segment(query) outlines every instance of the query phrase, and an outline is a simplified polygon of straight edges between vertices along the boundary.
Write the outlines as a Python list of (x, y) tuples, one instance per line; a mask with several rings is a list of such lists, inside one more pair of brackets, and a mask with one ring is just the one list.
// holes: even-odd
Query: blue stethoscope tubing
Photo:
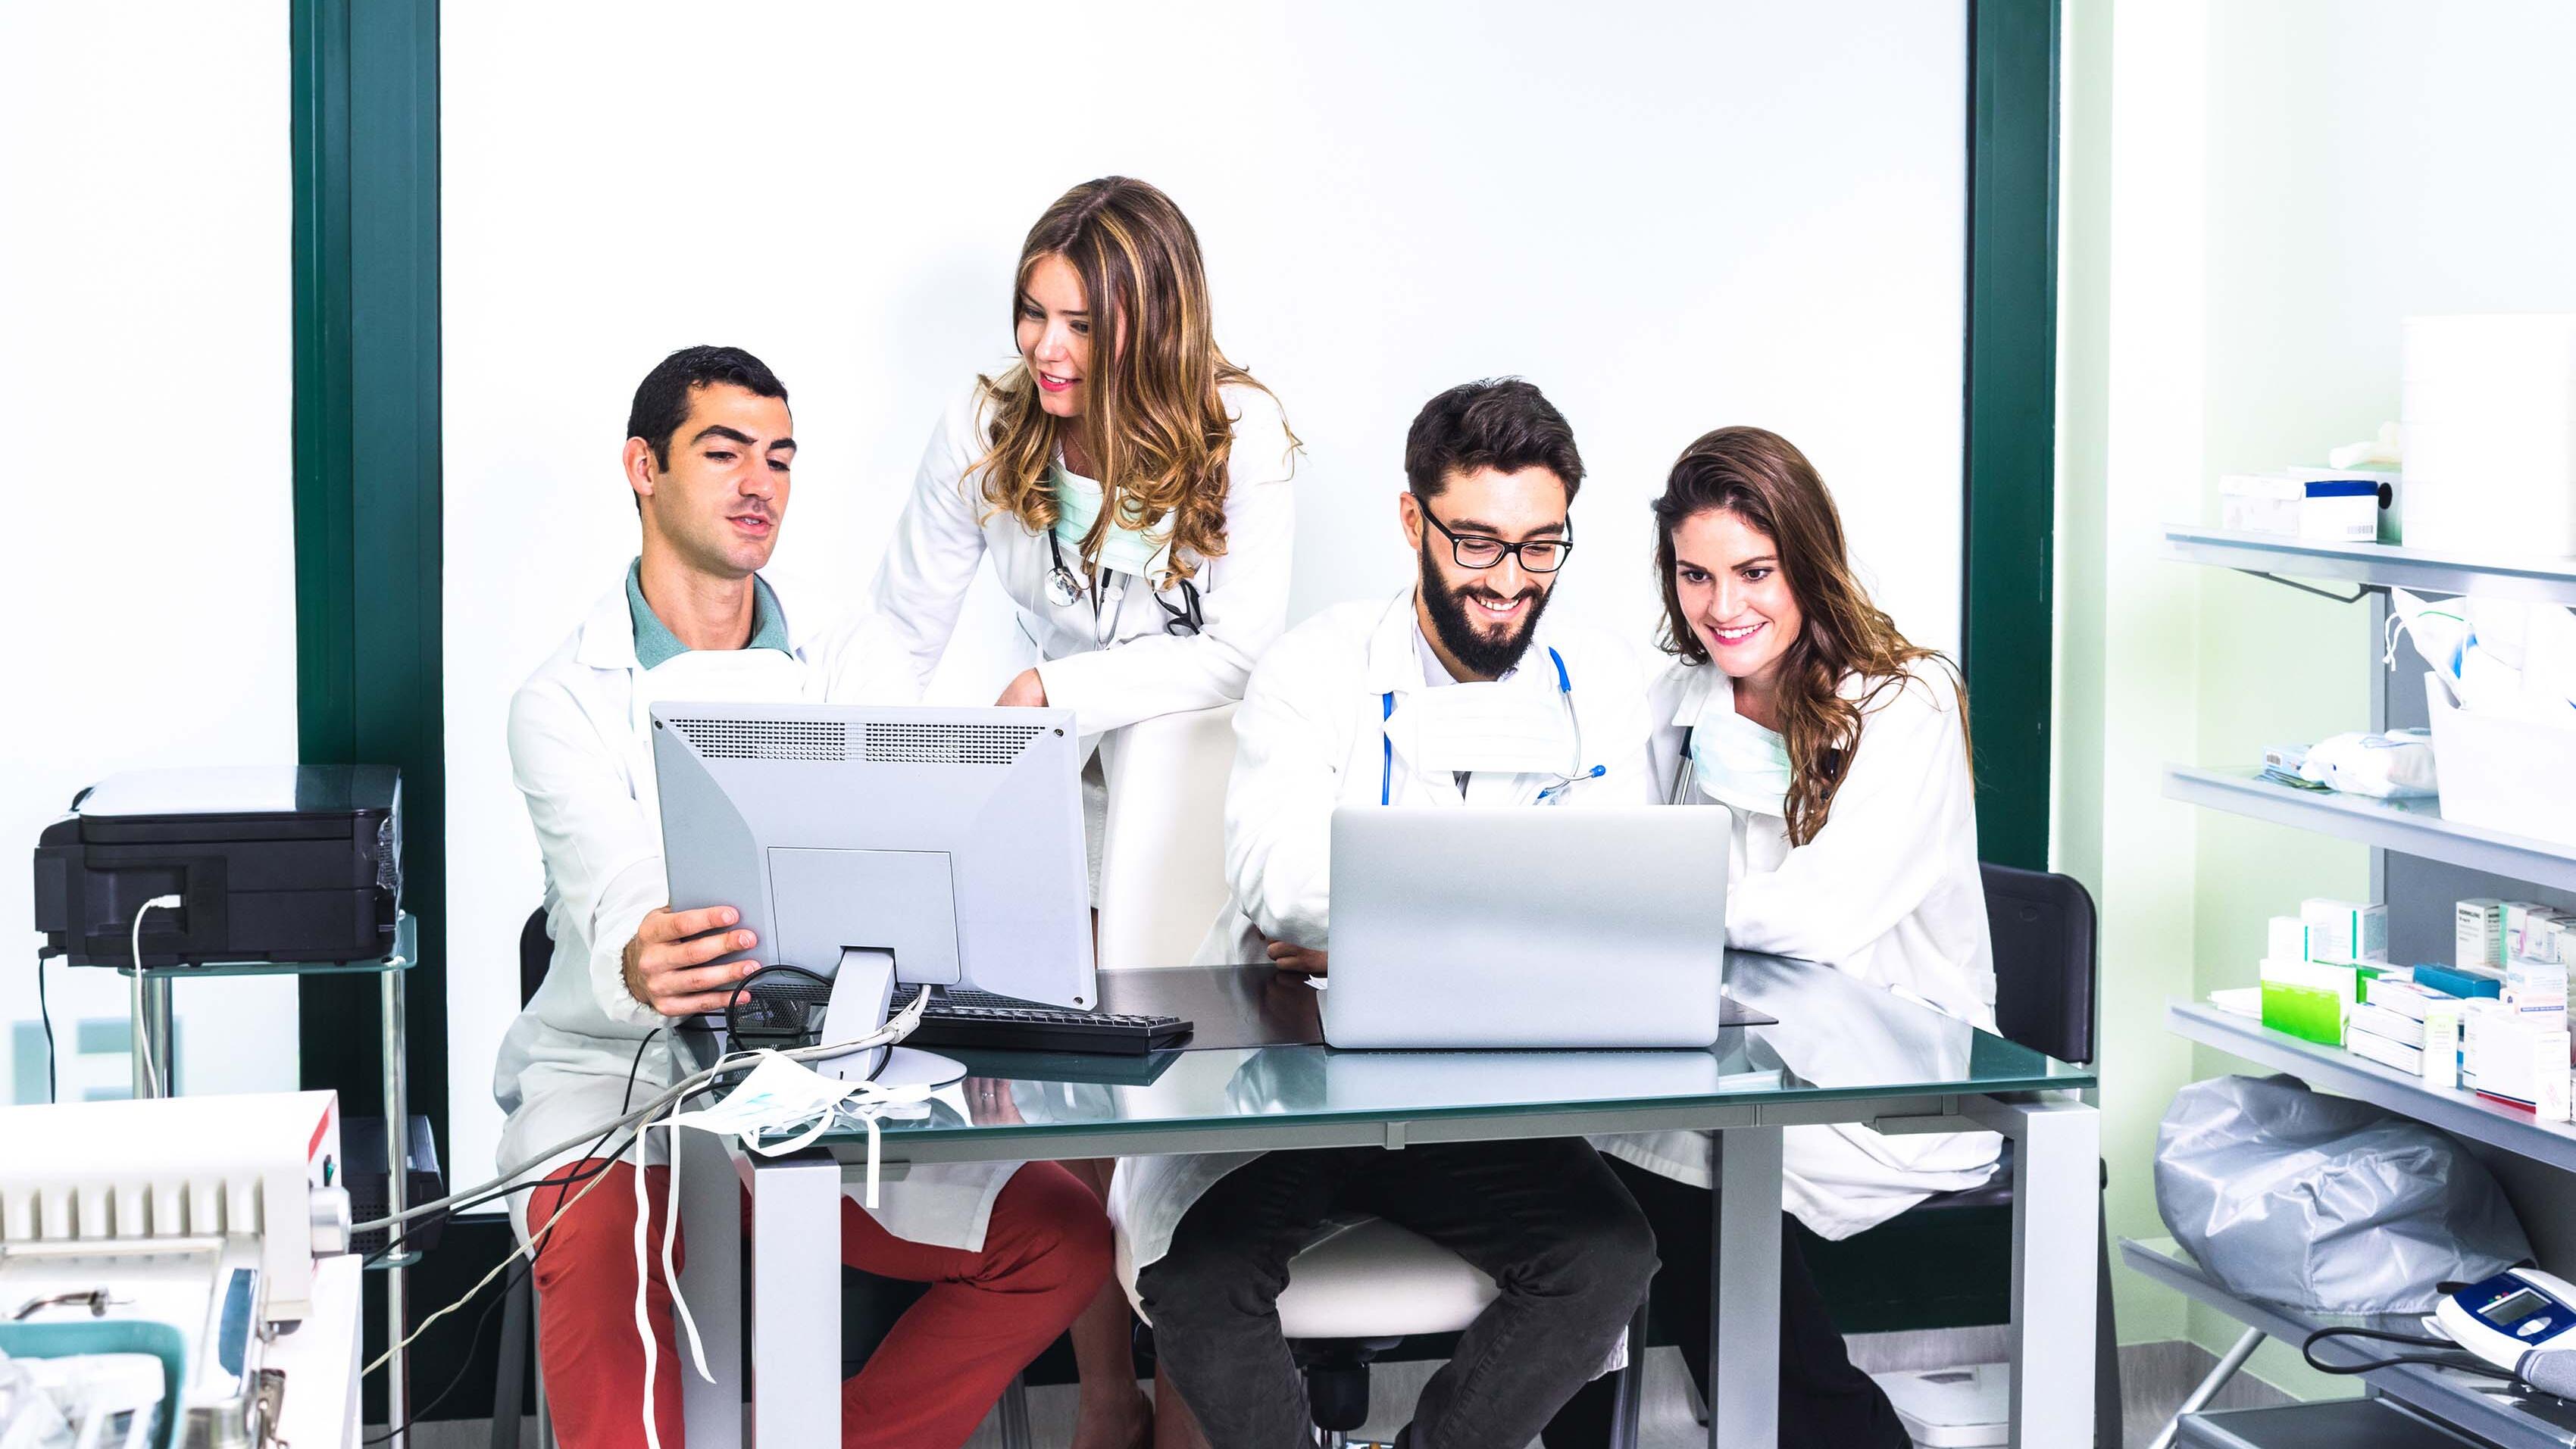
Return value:
[[(1574, 737), (1576, 763), (1579, 771), (1582, 752), (1579, 714), (1572, 703), (1569, 673), (1560, 653), (1552, 646), (1546, 651), (1553, 664), (1559, 683), (1560, 693)], [(1382, 694), (1381, 728), (1382, 757), (1381, 806), (1391, 805), (1392, 743), (1385, 727), (1391, 717), (1396, 697), (1392, 690)], [(1543, 800), (1582, 779), (1598, 778), (1606, 773), (1606, 766), (1596, 764), (1588, 771), (1560, 778), (1558, 783), (1541, 791), (1539, 798)]]

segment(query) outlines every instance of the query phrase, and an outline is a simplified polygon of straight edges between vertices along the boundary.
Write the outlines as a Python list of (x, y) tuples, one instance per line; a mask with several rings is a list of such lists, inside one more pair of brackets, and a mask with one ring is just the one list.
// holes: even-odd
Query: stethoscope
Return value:
[[(1068, 566), (1053, 530), (1045, 532), (1052, 559), (1046, 582), (1047, 598), (1058, 608), (1069, 608), (1088, 595), (1093, 598), (1094, 642), (1105, 647), (1109, 642), (1124, 593), (1124, 584), (1102, 584), (1095, 578), (1091, 587)], [(1152, 590), (1152, 596), (1165, 615), (1163, 633), (1178, 637), (1196, 636), (1205, 627), (1199, 594), (1191, 580), (1184, 578), (1178, 581), (1184, 601), (1177, 607), (1163, 597), (1161, 589)]]
[[(1558, 777), (1557, 783), (1542, 789), (1537, 798), (1544, 801), (1582, 780), (1600, 777), (1606, 773), (1606, 765), (1595, 765), (1588, 771), (1582, 771), (1580, 764), (1583, 753), (1580, 717), (1572, 702), (1569, 672), (1559, 652), (1550, 646), (1547, 652), (1553, 664), (1559, 684), (1560, 698), (1574, 741), (1574, 758), (1578, 773)], [(1381, 734), (1382, 756), (1381, 806), (1391, 805), (1392, 759), (1392, 742), (1386, 728), (1395, 704), (1395, 691), (1382, 693)]]

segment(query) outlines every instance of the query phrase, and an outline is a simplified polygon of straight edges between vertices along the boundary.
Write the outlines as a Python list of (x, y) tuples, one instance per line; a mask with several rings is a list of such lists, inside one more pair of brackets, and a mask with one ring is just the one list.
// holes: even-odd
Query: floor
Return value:
[[(2192, 1343), (2168, 1342), (2126, 1346), (2122, 1351), (2125, 1449), (2145, 1449), (2165, 1418), (2215, 1362), (2214, 1355)], [(1865, 1335), (1852, 1339), (1854, 1361), (1866, 1370), (1879, 1371), (2001, 1361), (2005, 1356), (2002, 1329), (1916, 1334)], [(1661, 1347), (1650, 1354), (1643, 1424), (1645, 1449), (1703, 1449), (1707, 1431), (1696, 1419), (1692, 1394), (1677, 1350)], [(1415, 1363), (1383, 1366), (1372, 1375), (1372, 1420), (1365, 1433), (1389, 1439), (1435, 1364)], [(1069, 1442), (1075, 1399), (1071, 1386), (1034, 1389), (1029, 1396), (1036, 1449), (1060, 1449)], [(412, 1435), (412, 1449), (489, 1449), (489, 1420), (454, 1420), (423, 1425)], [(2288, 1396), (2262, 1381), (2241, 1375), (2213, 1401), (2213, 1408), (2253, 1407), (2291, 1402)], [(969, 1449), (1005, 1449), (997, 1423), (989, 1422), (969, 1443)], [(523, 1425), (522, 1449), (538, 1449), (533, 1419)]]

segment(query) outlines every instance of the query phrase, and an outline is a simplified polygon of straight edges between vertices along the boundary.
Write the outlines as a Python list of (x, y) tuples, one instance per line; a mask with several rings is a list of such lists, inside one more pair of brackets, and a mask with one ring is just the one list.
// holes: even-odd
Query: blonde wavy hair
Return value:
[[(1968, 717), (1963, 683), (1953, 662), (1937, 651), (1910, 643), (1869, 597), (1850, 566), (1839, 512), (1816, 470), (1794, 445), (1775, 433), (1752, 427), (1727, 427), (1708, 432), (1684, 450), (1652, 508), (1658, 528), (1656, 561), (1665, 608), (1663, 648), (1692, 665), (1706, 664), (1709, 656), (1692, 629), (1678, 592), (1674, 535), (1680, 524), (1705, 511), (1726, 511), (1772, 541), (1780, 568), (1801, 613), (1803, 625), (1780, 659), (1776, 702), (1793, 777), (1784, 802), (1789, 841), (1804, 846), (1824, 827), (1867, 713), (1887, 689), (1902, 687), (1912, 666), (1928, 663), (1947, 676), (1957, 700), (1964, 743)], [(1856, 676), (1864, 683), (1857, 699), (1843, 696), (1844, 680)]]
[(1073, 427), (1104, 492), (1101, 516), (1079, 547), (1086, 570), (1094, 566), (1108, 528), (1153, 529), (1173, 544), (1171, 583), (1195, 574), (1197, 563), (1227, 550), (1225, 510), (1233, 429), (1219, 392), (1226, 385), (1263, 386), (1222, 354), (1214, 340), (1203, 264), (1194, 228), (1162, 191), (1141, 180), (1112, 176), (1078, 184), (1053, 203), (1026, 235), (1011, 303), (1015, 328), (1032, 270), (1047, 256), (1062, 257), (1081, 281), (1094, 326), (1087, 406), (1078, 419), (1060, 419), (1045, 412), (1025, 358), (996, 377), (978, 378), (991, 404), (990, 446), (975, 466), (992, 513), (1011, 513), (1035, 534), (1053, 529), (1059, 513), (1049, 475), (1067, 427)]

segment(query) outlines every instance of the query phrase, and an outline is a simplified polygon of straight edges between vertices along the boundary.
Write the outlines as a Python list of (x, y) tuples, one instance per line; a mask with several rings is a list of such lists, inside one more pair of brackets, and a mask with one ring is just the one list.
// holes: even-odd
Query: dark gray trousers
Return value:
[(1644, 1296), (1656, 1266), (1654, 1238), (1635, 1200), (1588, 1143), (1567, 1139), (1270, 1153), (1228, 1175), (1187, 1210), (1165, 1256), (1139, 1273), (1138, 1291), (1154, 1327), (1157, 1353), (1217, 1449), (1298, 1449), (1311, 1444), (1304, 1387), (1274, 1311), (1295, 1252), (1329, 1219), (1357, 1212), (1382, 1217), (1447, 1247), (1494, 1278), (1501, 1294), (1463, 1334), (1453, 1357), (1424, 1387), (1412, 1423), (1410, 1449), (1479, 1449), (1528, 1443), (1604, 1362)]

